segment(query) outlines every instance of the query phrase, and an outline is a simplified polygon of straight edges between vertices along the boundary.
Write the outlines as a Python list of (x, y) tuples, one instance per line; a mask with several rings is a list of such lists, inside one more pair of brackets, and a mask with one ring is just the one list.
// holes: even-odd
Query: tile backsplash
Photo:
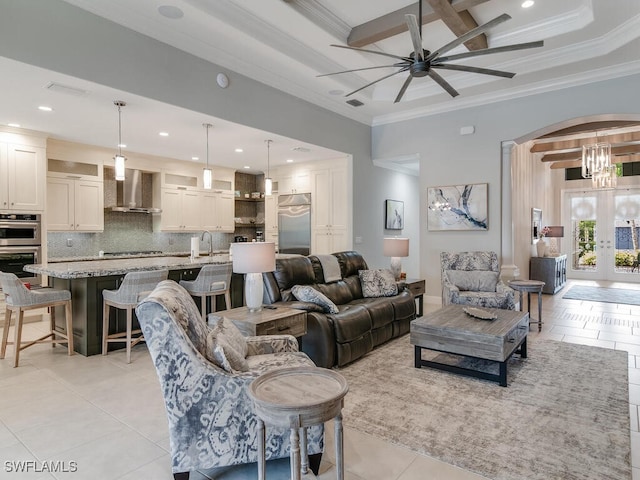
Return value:
[[(152, 215), (141, 213), (127, 213), (105, 210), (104, 231), (95, 233), (57, 232), (49, 232), (47, 244), (49, 258), (97, 256), (99, 251), (110, 252), (142, 251), (183, 252), (190, 252), (190, 238), (203, 233), (182, 233), (154, 232), (152, 225)], [(233, 239), (233, 234), (212, 232), (213, 250), (227, 250)], [(208, 235), (201, 244), (201, 251), (208, 250)], [(67, 246), (70, 239), (71, 246)]]

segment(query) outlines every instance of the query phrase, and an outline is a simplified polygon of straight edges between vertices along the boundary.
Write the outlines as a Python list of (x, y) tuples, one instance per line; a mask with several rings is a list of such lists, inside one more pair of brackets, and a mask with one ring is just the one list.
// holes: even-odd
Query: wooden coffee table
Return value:
[[(481, 309), (496, 314), (497, 318), (493, 320), (484, 320), (472, 317), (465, 313), (462, 305), (448, 305), (411, 322), (410, 331), (410, 341), (415, 349), (415, 368), (424, 366), (498, 382), (502, 386), (507, 387), (507, 362), (513, 353), (519, 353), (523, 359), (527, 357), (527, 335), (529, 327), (529, 313), (520, 311), (496, 309)], [(494, 361), (499, 365), (499, 374), (471, 369), (451, 364), (422, 359), (422, 349), (431, 350), (468, 357)]]

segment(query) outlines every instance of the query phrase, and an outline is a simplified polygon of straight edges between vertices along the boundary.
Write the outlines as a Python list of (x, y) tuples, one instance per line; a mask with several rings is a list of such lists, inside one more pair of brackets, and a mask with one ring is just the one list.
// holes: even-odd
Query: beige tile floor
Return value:
[[(126, 365), (124, 352), (116, 352), (106, 356), (66, 356), (64, 349), (39, 344), (23, 352), (19, 369), (11, 368), (11, 347), (6, 359), (0, 362), (0, 479), (28, 478), (40, 480), (58, 478), (81, 480), (134, 479), (171, 480), (167, 426), (159, 385), (145, 345), (134, 347), (131, 364)], [(568, 286), (555, 296), (543, 295), (543, 333), (532, 327), (530, 335), (562, 341), (626, 350), (629, 354), (630, 421), (633, 479), (640, 480), (640, 306), (609, 304), (561, 299)], [(345, 433), (345, 480), (477, 480), (483, 477), (437, 460), (385, 442), (372, 436), (346, 428)], [(44, 461), (77, 462), (77, 473), (11, 472), (19, 460), (35, 461), (40, 470)], [(191, 476), (197, 480), (212, 478), (220, 480), (256, 478), (255, 467), (227, 469)], [(327, 425), (327, 443), (319, 478), (323, 480), (335, 479), (332, 426), (331, 421)], [(287, 460), (268, 465), (268, 479), (288, 479)], [(640, 296), (640, 284), (616, 284), (604, 282), (574, 282), (570, 283), (637, 289)], [(25, 325), (25, 336), (34, 337), (45, 328), (42, 322)], [(425, 304), (428, 311), (439, 307)]]

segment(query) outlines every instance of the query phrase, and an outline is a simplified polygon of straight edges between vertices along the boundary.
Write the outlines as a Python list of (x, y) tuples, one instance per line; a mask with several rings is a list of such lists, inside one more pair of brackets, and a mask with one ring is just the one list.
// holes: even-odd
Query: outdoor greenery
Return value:
[(637, 259), (637, 255), (632, 252), (628, 251), (620, 251), (615, 253), (615, 264), (617, 267), (626, 266), (633, 266), (634, 261)]

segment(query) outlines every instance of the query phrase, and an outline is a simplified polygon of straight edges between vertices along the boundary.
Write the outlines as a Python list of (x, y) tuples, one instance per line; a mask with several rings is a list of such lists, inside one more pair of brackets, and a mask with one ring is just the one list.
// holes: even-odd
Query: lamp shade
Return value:
[(549, 231), (546, 236), (548, 237), (555, 238), (560, 238), (564, 237), (564, 226), (548, 226)]
[(270, 272), (275, 270), (275, 243), (269, 242), (239, 242), (233, 244), (233, 272), (238, 273), (253, 273)]
[(383, 238), (383, 255), (389, 257), (407, 257), (409, 254), (409, 238), (399, 238), (396, 237), (392, 238)]

